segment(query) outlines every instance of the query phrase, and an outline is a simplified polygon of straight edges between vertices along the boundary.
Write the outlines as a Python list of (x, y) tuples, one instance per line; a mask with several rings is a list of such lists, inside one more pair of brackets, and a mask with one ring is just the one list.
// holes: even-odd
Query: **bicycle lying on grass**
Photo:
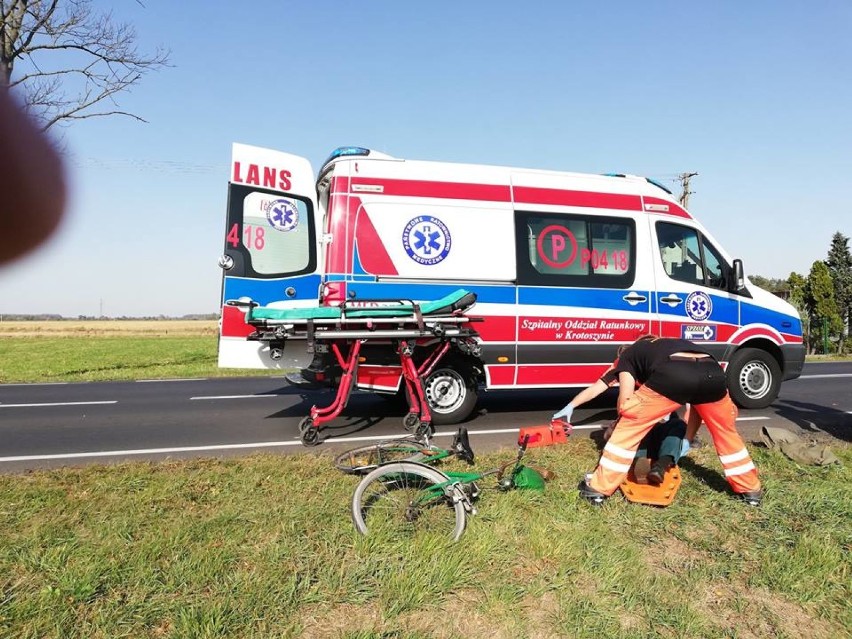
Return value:
[(449, 449), (444, 449), (433, 445), (428, 434), (421, 437), (408, 437), (389, 440), (345, 451), (336, 457), (333, 462), (335, 467), (345, 473), (363, 475), (380, 465), (398, 461), (407, 461), (432, 464), (454, 456), (472, 465), (475, 457), (465, 428), (459, 428)]
[(522, 463), (529, 437), (523, 437), (515, 458), (499, 466), (480, 472), (440, 471), (428, 465), (454, 456), (473, 464), (474, 455), (469, 443), (466, 429), (460, 427), (450, 449), (433, 447), (428, 441), (396, 440), (348, 451), (336, 458), (334, 465), (345, 472), (360, 473), (368, 471), (356, 488), (350, 505), (354, 525), (360, 534), (408, 534), (420, 530), (449, 535), (454, 542), (464, 533), (468, 516), (476, 513), (474, 502), (480, 495), (479, 481), (492, 475), (496, 476), (498, 490), (526, 489), (543, 490), (545, 481), (553, 476), (549, 471), (535, 469)]

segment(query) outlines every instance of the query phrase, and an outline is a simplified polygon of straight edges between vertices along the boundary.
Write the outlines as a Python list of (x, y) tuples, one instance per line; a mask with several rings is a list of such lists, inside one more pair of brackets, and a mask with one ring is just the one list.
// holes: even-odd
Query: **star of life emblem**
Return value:
[(703, 321), (710, 317), (712, 310), (712, 300), (708, 295), (700, 291), (694, 291), (687, 297), (685, 305), (687, 315), (692, 319), (698, 321)]
[(272, 201), (266, 209), (266, 213), (269, 224), (278, 231), (287, 232), (294, 230), (299, 225), (299, 212), (295, 203), (291, 200), (282, 198)]
[(449, 229), (440, 219), (426, 215), (412, 218), (404, 228), (402, 235), (403, 247), (410, 258), (420, 264), (430, 266), (438, 263), (444, 260), (450, 252), (452, 241)]

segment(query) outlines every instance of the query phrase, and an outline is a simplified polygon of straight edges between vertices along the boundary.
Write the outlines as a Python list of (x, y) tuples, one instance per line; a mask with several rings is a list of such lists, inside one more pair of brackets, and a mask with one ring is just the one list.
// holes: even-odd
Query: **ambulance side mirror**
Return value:
[(741, 259), (734, 259), (733, 262), (732, 277), (731, 286), (732, 292), (738, 293), (745, 290), (745, 281), (743, 269), (743, 264)]

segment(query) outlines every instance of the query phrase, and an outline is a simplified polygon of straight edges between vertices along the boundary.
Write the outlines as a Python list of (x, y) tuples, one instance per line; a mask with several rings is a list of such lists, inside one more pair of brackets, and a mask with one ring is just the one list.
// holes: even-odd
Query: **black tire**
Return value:
[(778, 397), (781, 381), (781, 369), (776, 359), (766, 351), (759, 349), (746, 347), (736, 351), (729, 361), (726, 371), (731, 398), (738, 406), (748, 409), (757, 409), (767, 407)]
[(380, 442), (372, 445), (360, 447), (346, 451), (336, 456), (333, 462), (335, 467), (344, 473), (364, 475), (380, 465), (391, 462), (404, 461), (420, 462), (428, 456), (428, 449), (420, 442), (414, 439), (406, 438)]
[(394, 538), (413, 534), (419, 531), (427, 532), (457, 541), (463, 533), (466, 525), (466, 513), (462, 502), (443, 495), (421, 504), (417, 502), (424, 497), (424, 491), (430, 487), (448, 481), (447, 475), (422, 464), (406, 462), (396, 462), (377, 467), (362, 479), (354, 493), (351, 506), (351, 514), (356, 530), (363, 535), (372, 534)]
[(477, 401), (477, 390), (476, 376), (472, 367), (462, 360), (450, 359), (445, 362), (441, 362), (423, 381), (424, 392), (428, 402), (433, 425), (449, 425), (458, 423), (466, 419), (475, 408)]

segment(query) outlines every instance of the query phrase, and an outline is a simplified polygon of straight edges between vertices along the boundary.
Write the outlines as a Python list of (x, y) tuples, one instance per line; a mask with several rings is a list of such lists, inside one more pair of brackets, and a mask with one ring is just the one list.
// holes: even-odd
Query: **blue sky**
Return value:
[(148, 125), (128, 118), (89, 119), (62, 130), (73, 196), (61, 232), (30, 256), (0, 270), (0, 313), (50, 312), (65, 315), (143, 316), (217, 312), (221, 273), (216, 263), (221, 252), (231, 142), (242, 142), (307, 156), (316, 167), (335, 146), (365, 145), (402, 158), (471, 162), (596, 173), (625, 172), (657, 178), (679, 193), (674, 177), (682, 171), (697, 171), (689, 207), (731, 255), (744, 259), (747, 273), (784, 278), (792, 271), (807, 274), (814, 260), (825, 258), (834, 232), (852, 235), (852, 80), (852, 3), (842, 0), (805, 3), (783, 0), (692, 2), (612, 0), (608, 2), (399, 1), (333, 2), (256, 1), (249, 3), (158, 0), (112, 2), (96, 0), (95, 5), (136, 26), (141, 50), (170, 47), (172, 66), (146, 78), (132, 93), (120, 97), (120, 106), (147, 119)]

